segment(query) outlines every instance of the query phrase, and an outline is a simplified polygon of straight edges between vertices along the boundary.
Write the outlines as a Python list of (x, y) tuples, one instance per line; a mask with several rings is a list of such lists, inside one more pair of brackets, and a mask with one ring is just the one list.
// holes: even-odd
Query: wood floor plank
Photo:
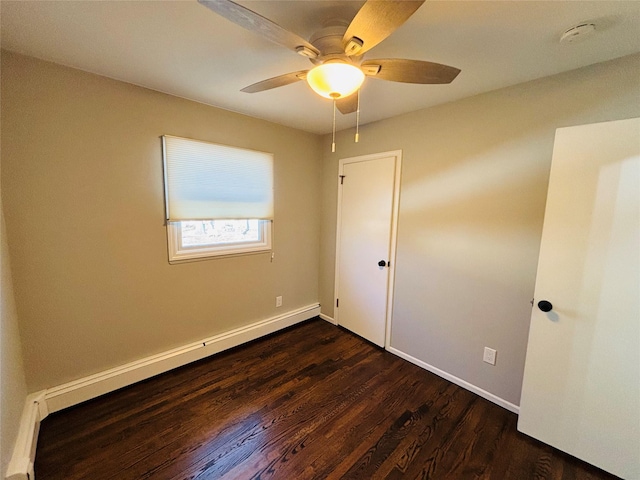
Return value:
[[(448, 382), (428, 382), (415, 389), (410, 377), (415, 374), (415, 370), (405, 363), (400, 361), (399, 366), (391, 375), (384, 375), (391, 383), (376, 391), (373, 396), (351, 409), (357, 414), (340, 419), (342, 424), (331, 424), (327, 425), (328, 430), (325, 436), (329, 440), (329, 452), (321, 453), (314, 463), (319, 477), (341, 478), (353, 465), (357, 460), (365, 455), (368, 449), (367, 441), (381, 438), (395, 419), (397, 411), (406, 406), (411, 406), (426, 397), (440, 398), (438, 386), (442, 385), (446, 386)], [(323, 469), (318, 465), (323, 462)], [(345, 450), (350, 453), (345, 455)]]
[(41, 425), (36, 462), (37, 480), (88, 480), (321, 479), (504, 479), (613, 480), (611, 475), (517, 432), (516, 415), (317, 318), (273, 335), (158, 376), (47, 417)]

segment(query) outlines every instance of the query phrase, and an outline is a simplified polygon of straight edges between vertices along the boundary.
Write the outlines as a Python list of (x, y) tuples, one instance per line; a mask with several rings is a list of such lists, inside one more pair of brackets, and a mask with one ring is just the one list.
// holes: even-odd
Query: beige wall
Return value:
[[(360, 144), (354, 145), (352, 130), (338, 133), (336, 155), (328, 153), (331, 140), (20, 55), (2, 52), (2, 196), (29, 392), (52, 386), (318, 301), (318, 291), (324, 314), (333, 315), (333, 297), (337, 159), (396, 149), (404, 151), (392, 346), (513, 403), (518, 404), (554, 131), (558, 127), (640, 115), (640, 56), (629, 57), (363, 126)], [(167, 264), (159, 136), (166, 133), (275, 152), (276, 214), (273, 264), (265, 254), (173, 265)], [(493, 368), (480, 361), (484, 345), (498, 349), (498, 364)], [(274, 309), (274, 296), (284, 295), (284, 309)]]
[[(543, 216), (555, 129), (559, 127), (640, 116), (640, 55), (636, 55), (504, 89), (367, 125), (361, 129), (360, 144), (354, 144), (352, 130), (338, 133), (336, 154), (330, 154), (330, 137), (324, 139), (320, 296), (323, 313), (333, 316), (334, 258), (338, 159), (402, 148), (403, 164), (391, 346), (517, 405), (519, 400)], [(484, 345), (498, 350), (495, 368), (482, 362)], [(429, 95), (429, 87), (425, 87), (416, 94)]]
[[(22, 352), (13, 292), (11, 271), (6, 236), (4, 217), (3, 212), (0, 221), (0, 269), (1, 273), (0, 282), (0, 402), (1, 406), (0, 429), (0, 477), (4, 478), (8, 464), (12, 454), (22, 412), (27, 394), (27, 389), (22, 358)], [(0, 212), (2, 207), (0, 201)]]
[[(27, 57), (2, 52), (2, 192), (29, 392), (53, 386), (313, 303), (318, 302), (319, 223), (321, 152), (318, 136)], [(169, 265), (167, 259), (160, 138), (165, 133), (275, 153), (275, 186), (274, 261), (264, 254)], [(275, 310), (275, 295), (284, 296), (284, 307)]]

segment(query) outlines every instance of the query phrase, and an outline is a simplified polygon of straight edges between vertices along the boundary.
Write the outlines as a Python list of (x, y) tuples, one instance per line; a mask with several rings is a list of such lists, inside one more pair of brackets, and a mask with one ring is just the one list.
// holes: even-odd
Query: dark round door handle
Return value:
[(540, 310), (544, 312), (548, 312), (552, 310), (553, 306), (551, 303), (545, 300), (541, 300), (543, 301), (538, 302), (538, 306)]
[(380, 260), (378, 263), (378, 266), (383, 267), (387, 266), (386, 265), (386, 262), (384, 260)]

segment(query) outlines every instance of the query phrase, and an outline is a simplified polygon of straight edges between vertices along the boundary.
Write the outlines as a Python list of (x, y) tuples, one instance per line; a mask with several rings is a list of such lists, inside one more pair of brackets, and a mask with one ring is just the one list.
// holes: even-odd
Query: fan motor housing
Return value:
[[(309, 40), (309, 42), (321, 52), (321, 58), (331, 55), (340, 55), (344, 57), (344, 47), (342, 43), (347, 27), (346, 25), (334, 25), (325, 27), (313, 34)], [(325, 60), (321, 60), (320, 63)]]

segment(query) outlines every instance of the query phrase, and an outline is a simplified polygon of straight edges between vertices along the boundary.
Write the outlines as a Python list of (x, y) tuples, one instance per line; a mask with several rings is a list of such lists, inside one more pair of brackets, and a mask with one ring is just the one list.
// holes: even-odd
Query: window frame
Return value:
[[(225, 256), (233, 256), (262, 253), (268, 252), (272, 250), (272, 221), (259, 219), (261, 231), (261, 240), (256, 242), (244, 242), (226, 243), (188, 247), (182, 247), (182, 239), (181, 222), (167, 222), (168, 250), (169, 263), (177, 263), (200, 260)], [(206, 219), (215, 221), (225, 219)]]
[[(167, 234), (169, 264), (230, 256), (272, 252), (272, 227), (274, 211), (274, 154), (240, 147), (169, 135), (161, 135), (165, 202), (165, 223)], [(182, 246), (182, 222), (193, 221), (222, 221), (227, 220), (255, 220), (259, 221), (260, 241), (219, 242), (215, 244)], [(248, 187), (242, 182), (248, 182)]]

